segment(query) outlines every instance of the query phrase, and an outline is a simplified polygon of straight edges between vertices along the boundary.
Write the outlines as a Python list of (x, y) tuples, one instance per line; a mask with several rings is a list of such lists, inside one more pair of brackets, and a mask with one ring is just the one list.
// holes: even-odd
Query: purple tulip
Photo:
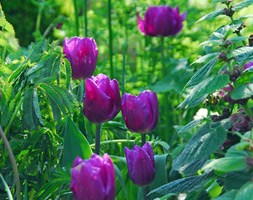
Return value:
[(111, 159), (106, 153), (103, 157), (93, 154), (89, 160), (84, 160), (77, 156), (71, 169), (71, 183), (70, 187), (74, 194), (76, 200), (95, 200), (99, 199), (104, 200), (113, 200), (115, 195), (115, 176), (114, 167)]
[(156, 95), (157, 94), (151, 91), (147, 90), (141, 93), (137, 96), (132, 95), (127, 93), (124, 94), (122, 98), (122, 114), (127, 127), (130, 131), (134, 132), (143, 133), (147, 133), (151, 131), (156, 127), (158, 120), (158, 100)]
[(86, 79), (85, 92), (83, 102), (84, 107), (83, 110), (84, 115), (92, 122), (95, 123), (100, 123), (111, 120), (113, 118), (117, 115), (121, 108), (121, 100), (119, 88), (118, 83), (116, 79), (110, 80), (107, 76), (103, 74), (100, 74), (95, 77), (93, 76), (90, 78)]
[(253, 67), (253, 62), (249, 62), (244, 65), (244, 70), (248, 69), (252, 67)]
[(172, 8), (169, 6), (150, 6), (145, 14), (144, 20), (142, 20), (138, 13), (138, 16), (137, 14), (138, 20), (138, 27), (141, 32), (148, 36), (174, 36), (179, 33), (182, 29), (183, 25), (182, 22), (185, 20), (186, 16), (186, 12), (181, 15), (180, 15), (178, 7), (174, 8)]
[(155, 165), (154, 156), (152, 148), (149, 143), (145, 143), (142, 148), (136, 145), (135, 145), (133, 149), (131, 150), (126, 147), (125, 147), (124, 151), (126, 156), (126, 160), (128, 168), (129, 175), (131, 179), (136, 185), (141, 186), (145, 186), (149, 184), (153, 181), (155, 174)]
[(64, 39), (63, 46), (63, 52), (66, 56), (70, 63), (72, 68), (72, 75), (73, 79), (84, 79), (91, 76), (93, 73), (96, 67), (96, 63), (98, 54), (98, 49), (95, 40), (92, 38), (86, 38), (74, 37), (70, 39)]

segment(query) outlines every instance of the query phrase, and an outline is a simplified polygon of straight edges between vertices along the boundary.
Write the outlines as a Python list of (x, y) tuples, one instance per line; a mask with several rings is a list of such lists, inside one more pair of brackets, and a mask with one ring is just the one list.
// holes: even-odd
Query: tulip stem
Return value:
[(110, 69), (110, 77), (113, 78), (114, 78), (113, 60), (113, 38), (112, 31), (111, 16), (111, 0), (108, 0), (108, 23), (109, 39), (109, 53)]
[(76, 35), (79, 36), (79, 22), (78, 11), (77, 0), (73, 0), (74, 7), (75, 21), (75, 27)]
[(96, 130), (95, 145), (95, 152), (98, 156), (100, 153), (100, 140), (101, 128), (101, 124), (96, 124)]
[(146, 134), (141, 134), (142, 146), (146, 143)]
[(16, 194), (17, 200), (21, 200), (21, 196), (20, 194), (21, 190), (21, 186), (19, 176), (17, 164), (12, 150), (10, 145), (7, 139), (5, 134), (2, 129), (0, 125), (0, 135), (3, 141), (3, 142), (5, 145), (9, 155), (13, 170), (14, 176), (16, 187)]
[(147, 195), (149, 191), (149, 186), (144, 186), (143, 188), (142, 186), (143, 196), (143, 200), (147, 200)]
[(84, 27), (85, 37), (88, 37), (88, 27), (87, 12), (87, 0), (84, 0), (84, 7), (83, 5), (84, 13)]

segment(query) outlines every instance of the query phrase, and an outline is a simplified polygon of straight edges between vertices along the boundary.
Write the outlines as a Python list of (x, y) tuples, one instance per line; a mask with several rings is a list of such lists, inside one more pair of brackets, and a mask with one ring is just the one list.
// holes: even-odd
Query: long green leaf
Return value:
[(253, 4), (253, 0), (245, 0), (241, 2), (233, 7), (233, 10), (238, 11), (239, 11)]
[(239, 190), (236, 195), (235, 198), (235, 200), (248, 200), (252, 199), (253, 195), (253, 185), (252, 181), (245, 183)]
[(9, 200), (13, 200), (13, 197), (9, 188), (1, 173), (0, 172), (0, 177), (3, 183), (4, 187), (4, 188), (7, 193)]
[(86, 138), (74, 123), (69, 117), (67, 117), (65, 125), (64, 136), (63, 155), (63, 165), (67, 167), (70, 167), (73, 163), (73, 162), (77, 155), (84, 159), (88, 159), (91, 156), (92, 152), (92, 151)]

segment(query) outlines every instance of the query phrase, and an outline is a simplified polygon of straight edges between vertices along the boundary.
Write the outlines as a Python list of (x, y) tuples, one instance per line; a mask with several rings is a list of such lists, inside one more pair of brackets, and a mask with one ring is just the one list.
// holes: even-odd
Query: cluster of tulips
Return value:
[[(116, 79), (111, 80), (106, 74), (100, 74), (93, 76), (96, 67), (96, 63), (98, 55), (98, 49), (94, 38), (88, 38), (72, 37), (74, 38), (64, 40), (63, 47), (63, 52), (70, 63), (72, 68), (72, 75), (73, 79), (85, 79), (85, 90), (83, 100), (83, 115), (91, 122), (100, 125), (104, 122), (111, 120), (121, 111), (124, 120), (128, 129), (132, 132), (136, 132), (142, 134), (142, 136), (151, 131), (156, 127), (158, 120), (158, 101), (156, 93), (149, 90), (143, 91), (137, 96), (125, 92), (121, 98), (118, 82)], [(96, 154), (93, 154), (90, 159), (84, 160), (79, 157), (75, 158), (71, 171), (71, 186), (75, 199), (102, 199), (111, 200), (115, 198), (115, 175), (112, 161), (108, 154), (104, 154), (103, 157), (99, 156), (99, 150), (96, 149)], [(138, 27), (141, 32), (148, 36), (173, 36), (180, 32), (182, 28), (182, 23), (185, 19), (185, 14), (179, 15), (179, 8), (172, 8), (168, 6), (150, 6), (146, 13), (143, 21), (138, 13)], [(149, 184), (153, 181), (155, 174), (155, 167), (154, 154), (151, 145), (143, 140), (143, 147), (137, 145), (131, 150), (125, 146), (126, 160), (130, 178), (137, 186), (145, 186)]]

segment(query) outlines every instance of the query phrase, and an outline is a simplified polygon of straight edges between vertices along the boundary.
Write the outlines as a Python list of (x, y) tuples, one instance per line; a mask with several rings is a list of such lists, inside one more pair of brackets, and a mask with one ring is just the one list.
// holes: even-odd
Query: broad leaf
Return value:
[(207, 182), (205, 181), (209, 180), (210, 174), (208, 173), (209, 174), (205, 174), (198, 176), (193, 176), (185, 178), (179, 179), (164, 185), (153, 190), (147, 195), (150, 196), (155, 196), (155, 194), (161, 195), (165, 195), (171, 193), (178, 193), (176, 194), (188, 192), (195, 191), (201, 188), (203, 188), (203, 185)]
[(253, 83), (248, 83), (250, 84), (240, 85), (240, 86), (235, 88), (232, 93), (231, 96), (234, 99), (239, 99), (248, 98), (252, 96), (253, 96)]
[(74, 158), (75, 160), (76, 156), (80, 156), (81, 158), (86, 159), (90, 158), (92, 151), (87, 140), (83, 134), (69, 117), (67, 117), (65, 125), (64, 136), (63, 155), (63, 165), (67, 167), (69, 167), (73, 164)]
[(177, 157), (174, 161), (173, 164), (173, 169), (175, 170), (179, 170), (179, 171), (183, 170), (185, 166), (189, 165), (189, 163), (192, 163), (199, 160), (204, 159), (212, 153), (213, 153), (222, 145), (226, 138), (226, 132), (222, 125), (217, 123), (213, 124), (208, 123), (201, 127), (198, 131), (191, 139), (187, 144), (184, 149)]
[(248, 200), (252, 199), (253, 195), (253, 185), (252, 181), (245, 183), (243, 187), (240, 188), (235, 197), (235, 200)]
[(233, 10), (238, 11), (243, 9), (253, 4), (253, 0), (245, 0), (241, 2), (233, 7)]

